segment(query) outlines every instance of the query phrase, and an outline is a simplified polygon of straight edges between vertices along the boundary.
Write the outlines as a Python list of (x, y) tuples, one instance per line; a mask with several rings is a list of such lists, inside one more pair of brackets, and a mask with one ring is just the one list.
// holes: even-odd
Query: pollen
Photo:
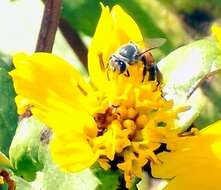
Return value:
[(148, 120), (147, 116), (144, 114), (142, 114), (138, 116), (136, 120), (136, 124), (138, 128), (143, 128), (147, 122)]
[[(94, 119), (96, 122), (98, 130), (97, 136), (89, 141), (94, 152), (99, 154), (98, 162), (102, 168), (106, 170), (113, 166), (113, 164), (121, 170), (124, 174), (124, 178), (126, 182), (126, 187), (130, 189), (133, 177), (141, 177), (143, 167), (150, 162), (159, 163), (157, 157), (154, 152), (163, 142), (164, 134), (165, 130), (170, 130), (174, 128), (173, 123), (175, 120), (180, 110), (173, 110), (173, 103), (164, 99), (162, 96), (162, 92), (156, 81), (147, 81), (143, 83), (139, 83), (134, 85), (126, 82), (124, 86), (120, 85), (124, 80), (129, 80), (122, 76), (121, 76), (116, 80), (113, 87), (113, 82), (106, 86), (113, 89), (118, 89), (117, 96), (115, 94), (113, 99), (109, 92), (115, 92), (107, 88), (105, 93), (105, 98), (99, 98), (101, 102), (98, 105), (106, 105), (108, 107), (101, 109), (104, 112), (94, 112)], [(164, 127), (160, 126), (159, 123), (164, 123)], [(109, 102), (104, 104), (102, 102), (102, 101)], [(122, 88), (118, 88), (119, 84)]]

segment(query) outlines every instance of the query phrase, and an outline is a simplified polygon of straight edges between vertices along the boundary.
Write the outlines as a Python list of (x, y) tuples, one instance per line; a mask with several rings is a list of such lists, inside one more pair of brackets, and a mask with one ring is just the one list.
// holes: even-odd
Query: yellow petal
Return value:
[(89, 71), (92, 82), (98, 87), (102, 88), (106, 83), (107, 75), (104, 71), (107, 66), (110, 57), (113, 53), (117, 51), (118, 48), (127, 43), (132, 41), (133, 42), (141, 44), (143, 43), (143, 39), (140, 31), (137, 25), (133, 19), (118, 5), (114, 6), (110, 12), (108, 7), (104, 7), (102, 4), (102, 13), (100, 18), (92, 41), (89, 50), (88, 60), (89, 62)]
[[(91, 146), (89, 143), (89, 139), (96, 137), (97, 133), (96, 123), (93, 118), (88, 113), (79, 111), (65, 105), (60, 102), (60, 108), (58, 109), (50, 110), (43, 115), (44, 116), (39, 116), (48, 126), (52, 128), (53, 132), (53, 136), (52, 141), (50, 145), (53, 160), (64, 170), (71, 172), (75, 172), (80, 171), (89, 167), (98, 159), (98, 154), (92, 150)], [(36, 113), (37, 117), (39, 115)]]
[(104, 85), (103, 83), (106, 79), (104, 72), (105, 69), (107, 64), (107, 60), (105, 60), (103, 55), (105, 50), (108, 46), (108, 42), (107, 38), (110, 34), (112, 25), (112, 21), (110, 15), (109, 7), (104, 7), (102, 4), (102, 12), (94, 35), (91, 44), (89, 48), (88, 57), (88, 66), (90, 77), (93, 83), (98, 87), (100, 87)]
[(0, 153), (0, 166), (11, 167), (12, 167), (10, 160), (1, 152)]
[[(139, 28), (134, 20), (118, 5), (117, 5), (115, 6), (114, 6), (111, 12), (111, 14), (113, 21), (114, 26), (113, 29), (115, 33), (116, 41), (115, 43), (117, 44), (121, 45), (130, 41), (137, 43), (143, 43), (143, 40), (142, 35), (139, 29)], [(115, 46), (115, 48), (118, 48), (120, 46)], [(118, 42), (118, 44), (116, 43)]]
[(14, 66), (15, 64), (15, 69), (10, 73), (13, 78), (15, 89), (17, 93), (20, 97), (19, 102), (23, 104), (20, 106), (24, 107), (24, 102), (32, 105), (38, 107), (40, 106), (45, 107), (50, 107), (47, 99), (52, 98), (56, 101), (61, 101), (78, 108), (78, 109), (82, 109), (79, 99), (83, 96), (78, 87), (80, 86), (88, 91), (88, 87), (79, 73), (69, 64), (60, 58), (51, 54), (45, 53), (36, 53), (32, 55), (28, 55), (23, 53), (18, 54), (14, 55), (13, 60)]
[(50, 144), (50, 147), (53, 159), (63, 170), (71, 172), (77, 172), (90, 167), (91, 165), (95, 163), (98, 158), (98, 154), (94, 153), (88, 143), (84, 134), (73, 132), (75, 133), (66, 133), (65, 135), (55, 134)]
[[(83, 133), (88, 137), (92, 138), (96, 136), (97, 134), (97, 126), (95, 122), (93, 117), (88, 113), (74, 108), (73, 107), (61, 102), (56, 102), (52, 99), (50, 103), (50, 105), (52, 105), (51, 109), (45, 108), (44, 110), (40, 110), (36, 108), (33, 108), (32, 111), (35, 115), (43, 121), (49, 127), (53, 129), (54, 133), (58, 134), (62, 134), (64, 135), (70, 133)], [(74, 137), (71, 142), (75, 142), (75, 141)]]
[(215, 24), (213, 26), (212, 24), (211, 31), (213, 36), (217, 39), (220, 44), (221, 44), (221, 27)]
[(17, 106), (17, 110), (18, 114), (24, 114), (26, 110), (30, 104), (30, 101), (27, 99), (21, 96), (17, 95), (15, 98), (15, 101)]
[(169, 190), (175, 190), (179, 189), (184, 190), (184, 189), (193, 190), (199, 189), (201, 190), (220, 189), (221, 185), (220, 177), (221, 165), (221, 120), (209, 126), (201, 131), (196, 136), (180, 137), (173, 141), (176, 145), (169, 145), (174, 148), (169, 152), (164, 152), (159, 154), (158, 157), (162, 164), (151, 164), (152, 172), (153, 176), (158, 178), (171, 179), (166, 189)]

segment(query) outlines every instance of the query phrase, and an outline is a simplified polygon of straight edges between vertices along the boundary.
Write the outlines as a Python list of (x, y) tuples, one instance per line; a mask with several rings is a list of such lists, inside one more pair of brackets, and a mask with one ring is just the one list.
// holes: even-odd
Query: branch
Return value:
[(217, 74), (221, 74), (221, 69), (217, 69), (217, 70), (210, 72), (207, 74), (201, 79), (199, 81), (189, 92), (187, 95), (187, 99), (189, 99), (196, 90), (200, 87), (201, 87), (204, 82), (211, 77)]
[(40, 32), (39, 33), (38, 40), (36, 48), (36, 52), (51, 52), (53, 47), (55, 36), (59, 21), (61, 4), (61, 0), (47, 0), (45, 4), (45, 7), (43, 16), (41, 24)]
[(88, 52), (87, 48), (81, 39), (79, 35), (64, 19), (60, 19), (59, 27), (62, 33), (69, 44), (72, 48), (75, 53), (78, 57), (79, 59), (85, 67), (87, 69), (88, 69), (87, 64), (87, 52)]

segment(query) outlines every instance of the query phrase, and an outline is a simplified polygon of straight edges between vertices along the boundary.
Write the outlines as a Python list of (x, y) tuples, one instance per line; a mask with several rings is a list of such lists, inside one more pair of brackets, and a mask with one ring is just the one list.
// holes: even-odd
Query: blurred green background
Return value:
[[(209, 1), (205, 0), (197, 0), (193, 1), (189, 0), (134, 0), (127, 1), (123, 0), (105, 0), (101, 1), (95, 0), (63, 0), (62, 13), (62, 19), (70, 28), (60, 26), (63, 33), (68, 29), (71, 29), (73, 33), (83, 41), (83, 45), (77, 41), (76, 42), (73, 49), (76, 51), (84, 45), (87, 46), (90, 39), (94, 32), (101, 10), (100, 2), (111, 7), (115, 4), (121, 5), (135, 20), (139, 26), (145, 38), (158, 38), (162, 37), (167, 39), (167, 43), (161, 47), (161, 56), (166, 55), (174, 49), (188, 43), (192, 40), (199, 39), (209, 34), (209, 29), (212, 23), (219, 20), (220, 15), (221, 3), (219, 0), (213, 0)], [(0, 51), (3, 53), (10, 54), (19, 51), (34, 52), (43, 11), (43, 4), (41, 0), (18, 0), (14, 1), (4, 0), (0, 0), (0, 21), (1, 25), (0, 38)], [(60, 55), (74, 64), (79, 68), (83, 69), (79, 63), (79, 55), (75, 56), (64, 36), (58, 31), (55, 44), (53, 51), (56, 54)]]

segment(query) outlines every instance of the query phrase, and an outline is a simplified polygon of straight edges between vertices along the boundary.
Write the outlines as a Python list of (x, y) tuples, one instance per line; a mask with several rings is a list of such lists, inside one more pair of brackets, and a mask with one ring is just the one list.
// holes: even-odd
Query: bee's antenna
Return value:
[(139, 54), (138, 53), (138, 57), (142, 56), (143, 54), (157, 48), (158, 47), (154, 47), (150, 48), (144, 51)]
[(155, 38), (151, 39), (148, 39), (144, 40), (148, 43), (145, 43), (150, 47), (152, 47), (148, 49), (143, 52), (141, 52), (138, 56), (138, 57), (143, 55), (145, 53), (154, 49), (158, 48), (163, 45), (166, 41), (166, 39), (162, 38)]

